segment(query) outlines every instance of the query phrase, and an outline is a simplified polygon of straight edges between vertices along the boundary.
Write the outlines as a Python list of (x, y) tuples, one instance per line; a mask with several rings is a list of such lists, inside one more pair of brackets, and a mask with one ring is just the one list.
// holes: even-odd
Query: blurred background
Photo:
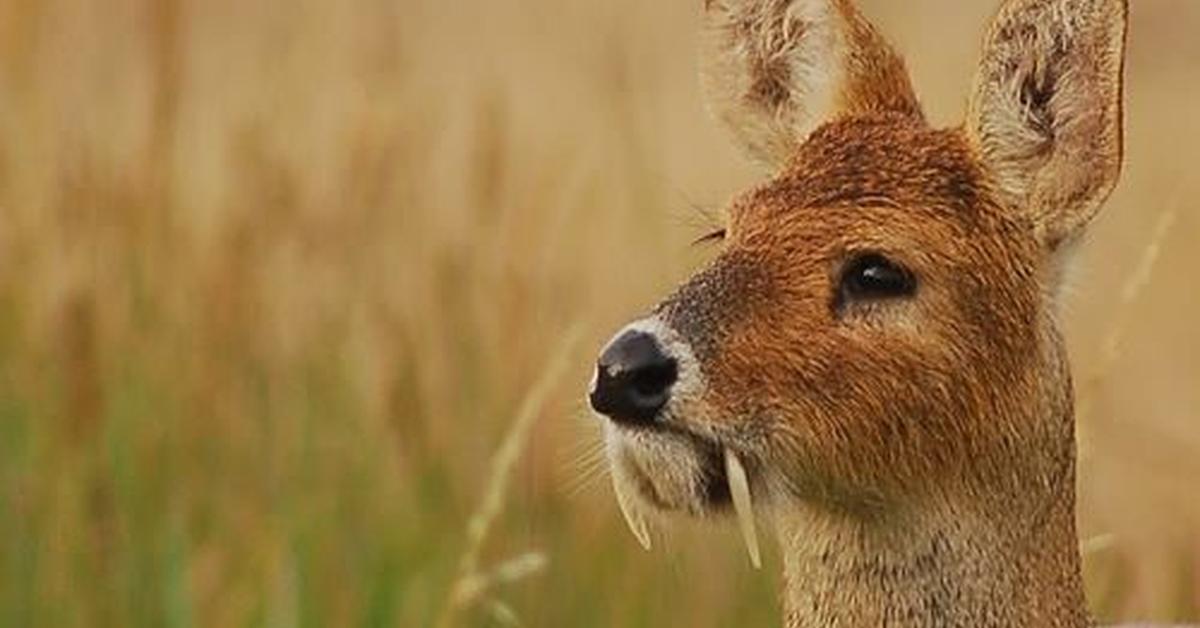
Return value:
[[(694, 39), (700, 2), (356, 0), (0, 0), (0, 626), (76, 626), (775, 626), (776, 557), (753, 573), (733, 529), (681, 522), (646, 555), (622, 525), (597, 450), (597, 426), (584, 410), (583, 394), (599, 344), (714, 253), (691, 242), (717, 224), (724, 201), (759, 177), (708, 119), (698, 97)], [(1102, 619), (1200, 620), (1200, 248), (1200, 4), (1192, 0), (1133, 0), (1128, 73), (1127, 173), (1082, 251), (1064, 324), (1074, 360), (1081, 426), (1080, 521), (1091, 600)], [(960, 120), (992, 0), (863, 0), (864, 7), (906, 55), (931, 119), (941, 125)]]

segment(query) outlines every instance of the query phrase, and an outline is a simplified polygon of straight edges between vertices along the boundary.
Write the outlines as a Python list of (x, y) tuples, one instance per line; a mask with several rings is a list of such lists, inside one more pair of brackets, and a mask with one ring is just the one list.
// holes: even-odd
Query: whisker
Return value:
[(581, 406), (572, 414), (573, 420), (566, 422), (571, 428), (573, 445), (569, 448), (569, 452), (559, 463), (562, 477), (568, 478), (563, 482), (563, 492), (571, 499), (576, 498), (590, 488), (597, 484), (597, 479), (603, 476), (602, 471), (606, 468), (605, 444), (594, 417)]
[(570, 463), (571, 468), (569, 472), (571, 477), (564, 490), (568, 497), (574, 499), (597, 484), (597, 480), (603, 476), (603, 472), (607, 465), (607, 459), (604, 454), (603, 443), (595, 443), (585, 450)]
[(605, 485), (603, 480), (606, 476), (607, 466), (603, 460), (585, 474), (581, 474), (566, 491), (567, 498), (571, 500), (576, 500), (589, 493)]

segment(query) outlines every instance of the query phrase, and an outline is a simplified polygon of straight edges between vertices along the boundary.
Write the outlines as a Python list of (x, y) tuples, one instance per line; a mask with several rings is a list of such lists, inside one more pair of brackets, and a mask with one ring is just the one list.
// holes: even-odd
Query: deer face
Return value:
[(775, 166), (776, 176), (732, 202), (718, 257), (645, 317), (618, 333), (601, 355), (590, 396), (594, 409), (608, 417), (607, 442), (618, 498), (638, 537), (648, 543), (642, 512), (679, 510), (701, 515), (749, 504), (795, 500), (852, 513), (870, 513), (925, 494), (976, 489), (1000, 478), (1045, 476), (1061, 456), (1044, 443), (1068, 441), (1072, 426), (1060, 420), (1070, 402), (1069, 382), (1053, 320), (1053, 299), (1064, 252), (1114, 185), (1120, 162), (1119, 81), (1125, 7), (1115, 0), (1071, 0), (1079, 16), (1061, 15), (1063, 1), (1013, 0), (992, 27), (968, 122), (962, 129), (934, 130), (923, 121), (902, 63), (853, 7), (835, 0), (709, 2), (708, 88), (715, 110), (751, 153)]

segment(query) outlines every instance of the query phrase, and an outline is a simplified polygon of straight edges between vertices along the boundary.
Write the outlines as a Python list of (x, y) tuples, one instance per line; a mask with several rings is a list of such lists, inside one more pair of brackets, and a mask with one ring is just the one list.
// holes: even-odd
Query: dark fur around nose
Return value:
[(594, 410), (608, 417), (616, 423), (631, 426), (646, 426), (653, 422), (670, 397), (670, 390), (678, 375), (677, 361), (665, 353), (654, 336), (643, 332), (630, 330), (621, 335), (606, 348), (598, 361), (596, 383), (589, 400)]
[(683, 285), (656, 309), (656, 314), (673, 329), (690, 348), (702, 364), (712, 360), (724, 337), (734, 325), (750, 316), (754, 308), (770, 302), (773, 297), (769, 279), (762, 269), (762, 260), (738, 253), (725, 253)]

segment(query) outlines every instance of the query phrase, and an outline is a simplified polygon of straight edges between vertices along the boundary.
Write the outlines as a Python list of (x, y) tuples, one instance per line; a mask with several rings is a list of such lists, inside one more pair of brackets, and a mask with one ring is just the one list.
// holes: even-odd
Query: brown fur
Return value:
[[(1077, 237), (1116, 182), (1121, 159), (1120, 90), (1126, 11), (1125, 0), (1009, 0), (990, 31), (967, 123), (963, 128), (933, 129), (925, 123), (901, 61), (856, 8), (844, 0), (710, 0), (706, 5), (709, 37), (707, 83), (717, 114), (752, 154), (776, 166), (776, 176), (732, 203), (724, 246), (717, 259), (660, 306), (656, 316), (692, 350), (705, 384), (701, 393), (673, 403), (666, 424), (683, 438), (646, 436), (625, 459), (644, 484), (641, 493), (672, 494), (671, 485), (685, 486), (684, 498), (655, 501), (655, 507), (696, 511), (700, 471), (720, 447), (734, 449), (752, 471), (756, 501), (770, 505), (785, 554), (787, 626), (1086, 626), (1075, 525), (1072, 384), (1055, 317), (1062, 243)], [(919, 282), (916, 296), (873, 302), (843, 302), (837, 284), (845, 265), (863, 253), (879, 253), (911, 270)]]

